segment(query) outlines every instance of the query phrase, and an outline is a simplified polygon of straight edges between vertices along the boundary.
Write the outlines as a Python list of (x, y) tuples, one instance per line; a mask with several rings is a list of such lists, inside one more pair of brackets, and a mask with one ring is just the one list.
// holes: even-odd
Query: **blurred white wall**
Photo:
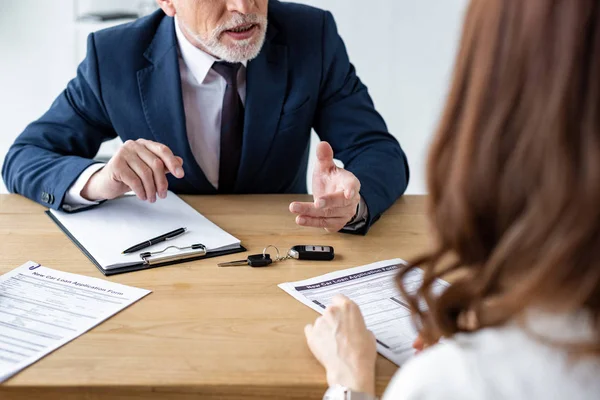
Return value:
[[(22, 0), (14, 1), (0, 0), (1, 9), (0, 16), (0, 167), (10, 145), (27, 124), (38, 117), (47, 110), (54, 99), (64, 88), (70, 78), (74, 76), (74, 45), (75, 39), (72, 33), (73, 10), (71, 0), (46, 1), (42, 0)], [(0, 193), (6, 193), (4, 183), (0, 181)]]
[[(398, 138), (408, 156), (411, 168), (411, 180), (408, 193), (425, 193), (424, 164), (427, 148), (445, 96), (463, 15), (468, 0), (322, 0), (296, 0), (332, 11), (359, 75), (368, 87), (378, 109), (383, 115), (391, 132)], [(1, 128), (0, 139), (0, 166), (11, 143), (28, 123), (41, 115), (75, 74), (75, 67), (81, 50), (80, 45), (82, 32), (75, 26), (73, 0), (0, 0), (0, 105)], [(82, 0), (84, 9), (95, 0)], [(0, 194), (7, 191), (0, 181)], [(98, 4), (107, 5), (106, 0), (97, 0)]]
[[(437, 123), (451, 74), (464, 14), (468, 0), (372, 0), (367, 2), (362, 0), (296, 0), (299, 2), (330, 10), (335, 18), (341, 35), (360, 78), (367, 86), (378, 110), (383, 116), (391, 133), (398, 139), (408, 157), (411, 170), (411, 177), (407, 194), (426, 194), (425, 177), (425, 164), (428, 145)], [(314, 154), (314, 139), (311, 154)]]

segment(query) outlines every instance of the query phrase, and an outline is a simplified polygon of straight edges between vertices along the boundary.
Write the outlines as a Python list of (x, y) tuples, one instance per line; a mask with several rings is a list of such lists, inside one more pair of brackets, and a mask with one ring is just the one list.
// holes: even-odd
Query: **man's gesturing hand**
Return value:
[(337, 232), (352, 220), (356, 214), (358, 205), (360, 201), (360, 183), (354, 174), (342, 168), (338, 168), (333, 161), (333, 150), (327, 142), (320, 142), (317, 147), (317, 159), (313, 175), (313, 203), (297, 202), (290, 204), (290, 212), (297, 214), (296, 221), (297, 225), (323, 228), (330, 232)]
[(157, 197), (163, 198), (167, 197), (168, 183), (166, 176), (169, 172), (179, 179), (184, 176), (183, 161), (180, 157), (175, 156), (167, 146), (159, 143), (143, 139), (133, 141), (127, 141), (101, 170), (97, 171), (89, 180), (81, 192), (82, 197), (91, 200), (109, 200), (118, 197), (131, 190), (142, 200), (147, 200), (154, 204)]

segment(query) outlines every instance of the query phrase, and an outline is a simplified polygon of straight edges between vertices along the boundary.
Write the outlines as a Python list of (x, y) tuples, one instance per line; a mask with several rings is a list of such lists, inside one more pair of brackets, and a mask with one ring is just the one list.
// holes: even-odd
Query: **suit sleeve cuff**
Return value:
[(345, 230), (356, 231), (362, 229), (366, 225), (368, 217), (368, 208), (362, 196), (361, 196), (355, 217), (344, 227)]
[(93, 174), (105, 166), (103, 163), (98, 163), (90, 166), (81, 173), (77, 179), (71, 186), (66, 193), (62, 207), (65, 211), (72, 212), (76, 211), (79, 209), (88, 207), (100, 204), (100, 201), (89, 201), (81, 196), (81, 192)]

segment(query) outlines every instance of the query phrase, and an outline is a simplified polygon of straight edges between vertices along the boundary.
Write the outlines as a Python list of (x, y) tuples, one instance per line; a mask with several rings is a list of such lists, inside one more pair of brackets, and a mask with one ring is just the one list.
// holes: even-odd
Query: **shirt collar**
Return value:
[[(199, 84), (203, 83), (215, 62), (219, 62), (220, 60), (198, 48), (188, 41), (182, 31), (177, 17), (175, 17), (175, 30), (181, 56), (184, 62), (193, 75), (196, 80)], [(245, 68), (247, 65), (247, 60), (241, 63)]]

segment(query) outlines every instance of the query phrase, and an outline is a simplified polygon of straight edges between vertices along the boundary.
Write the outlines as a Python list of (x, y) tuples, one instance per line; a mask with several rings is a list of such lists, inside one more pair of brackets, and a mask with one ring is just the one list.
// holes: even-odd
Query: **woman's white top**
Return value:
[(589, 340), (598, 336), (591, 329), (589, 321), (583, 313), (569, 316), (538, 313), (528, 314), (527, 330), (514, 323), (501, 327), (489, 328), (470, 334), (462, 334), (426, 350), (409, 361), (396, 373), (385, 393), (382, 400), (455, 400), (496, 399), (525, 400), (539, 399), (550, 400), (600, 400), (600, 357), (572, 358), (565, 349), (544, 343), (526, 331), (532, 331), (549, 339), (566, 341)]

